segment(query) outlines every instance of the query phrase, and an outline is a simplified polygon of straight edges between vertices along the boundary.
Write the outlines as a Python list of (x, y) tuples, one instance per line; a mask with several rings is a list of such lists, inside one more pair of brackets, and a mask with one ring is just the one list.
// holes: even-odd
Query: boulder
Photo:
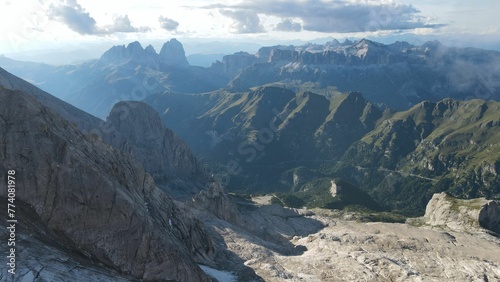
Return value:
[(425, 222), (431, 226), (446, 227), (456, 231), (477, 231), (483, 228), (500, 234), (500, 209), (498, 203), (492, 200), (488, 200), (481, 198), (466, 200), (458, 199), (443, 193), (434, 194), (432, 198), (427, 205), (424, 217)]

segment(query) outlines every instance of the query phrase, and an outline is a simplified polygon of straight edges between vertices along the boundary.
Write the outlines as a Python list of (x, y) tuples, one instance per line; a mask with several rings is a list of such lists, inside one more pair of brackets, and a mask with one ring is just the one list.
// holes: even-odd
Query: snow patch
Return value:
[(232, 272), (218, 270), (204, 265), (199, 265), (202, 270), (208, 275), (216, 279), (220, 282), (235, 282), (237, 281), (236, 276), (231, 273)]

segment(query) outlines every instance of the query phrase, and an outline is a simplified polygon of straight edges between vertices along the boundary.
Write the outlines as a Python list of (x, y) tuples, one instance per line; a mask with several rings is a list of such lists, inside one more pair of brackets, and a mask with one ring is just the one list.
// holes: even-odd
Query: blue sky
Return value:
[(31, 50), (56, 48), (106, 42), (124, 42), (175, 38), (182, 39), (210, 38), (216, 40), (239, 40), (247, 42), (286, 41), (298, 39), (307, 41), (319, 38), (371, 37), (376, 38), (407, 35), (418, 36), (434, 36), (470, 40), (477, 37), (487, 40), (500, 40), (500, 22), (496, 13), (500, 10), (500, 0), (478, 0), (474, 1), (454, 0), (437, 1), (391, 0), (374, 1), (370, 0), (296, 0), (292, 1), (248, 0), (235, 1), (231, 0), (211, 1), (190, 0), (180, 1), (147, 0), (139, 1), (116, 0), (100, 1), (68, 0), (28, 0), (24, 1), (0, 0), (0, 55)]

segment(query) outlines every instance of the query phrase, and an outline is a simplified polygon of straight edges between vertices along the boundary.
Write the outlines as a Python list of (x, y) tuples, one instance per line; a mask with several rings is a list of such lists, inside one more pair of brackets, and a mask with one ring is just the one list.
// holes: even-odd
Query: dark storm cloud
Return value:
[(287, 19), (283, 19), (281, 22), (276, 25), (275, 30), (280, 31), (290, 31), (297, 32), (302, 30), (302, 25), (299, 23), (291, 21), (293, 20)]
[(64, 24), (74, 31), (82, 35), (101, 35), (110, 34), (118, 32), (143, 32), (151, 30), (147, 27), (139, 27), (137, 28), (132, 26), (127, 15), (115, 17), (113, 24), (103, 27), (99, 27), (93, 17), (91, 17), (89, 13), (75, 0), (68, 0), (64, 1), (61, 1), (57, 4), (50, 5), (47, 13), (50, 18), (58, 21)]
[(172, 19), (166, 17), (160, 16), (158, 20), (159, 20), (161, 28), (162, 28), (168, 31), (175, 31), (179, 25), (179, 22), (176, 21)]
[(227, 12), (222, 15), (231, 16), (227, 11), (230, 11), (234, 13), (246, 13), (270, 15), (279, 17), (283, 19), (281, 27), (292, 27), (287, 25), (286, 19), (291, 18), (299, 18), (303, 21), (302, 28), (305, 30), (323, 32), (336, 32), (341, 33), (386, 30), (397, 30), (421, 28), (435, 28), (443, 25), (427, 24), (423, 17), (419, 15), (420, 11), (415, 8), (411, 5), (391, 4), (371, 4), (366, 1), (323, 1), (319, 0), (299, 1), (268, 1), (259, 0), (255, 1), (248, 1), (241, 4), (233, 5), (216, 4), (203, 7), (207, 9), (220, 9)]
[(223, 15), (229, 17), (234, 21), (232, 27), (236, 33), (258, 33), (265, 32), (265, 30), (261, 24), (257, 13), (253, 11), (249, 10), (245, 10), (239, 9), (235, 10), (223, 9), (219, 11)]

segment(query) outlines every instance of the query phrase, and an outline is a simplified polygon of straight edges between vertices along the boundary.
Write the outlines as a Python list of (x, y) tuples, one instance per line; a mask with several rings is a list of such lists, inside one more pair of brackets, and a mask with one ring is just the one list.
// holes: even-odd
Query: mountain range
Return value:
[(149, 96), (145, 101), (161, 113), (165, 124), (187, 141), (195, 152), (209, 161), (223, 164), (215, 170), (221, 178), (228, 180), (228, 189), (241, 192), (300, 191), (308, 182), (321, 177), (341, 177), (360, 187), (374, 197), (380, 205), (410, 215), (421, 214), (433, 193), (445, 191), (458, 197), (467, 198), (481, 197), (498, 198), (500, 192), (499, 171), (500, 167), (499, 148), (495, 141), (500, 131), (499, 102), (478, 100), (462, 101), (447, 99), (437, 102), (424, 101), (405, 111), (381, 110), (369, 102), (358, 92), (351, 92), (328, 99), (324, 96), (308, 92), (295, 93), (286, 89), (267, 85), (248, 92), (234, 93), (224, 91), (195, 95), (167, 93)]
[(308, 44), (301, 46), (277, 46), (261, 48), (255, 55), (239, 54), (224, 57), (223, 61), (213, 65), (231, 78), (228, 88), (237, 91), (244, 91), (255, 86), (267, 84), (285, 85), (293, 90), (310, 90), (318, 93), (361, 91), (369, 101), (377, 105), (401, 110), (406, 109), (424, 100), (437, 101), (448, 97), (458, 99), (469, 99), (474, 98), (499, 100), (500, 56), (500, 52), (469, 48), (449, 48), (436, 41), (428, 42), (420, 46), (415, 46), (405, 42), (397, 42), (387, 45), (364, 39), (357, 42), (346, 41), (342, 43), (335, 40), (324, 44)]
[[(21, 261), (18, 267), (26, 280), (31, 275), (47, 279), (57, 274), (57, 280), (79, 280), (84, 274), (97, 281), (105, 281), (114, 275), (116, 280), (142, 279), (148, 281), (211, 281), (197, 264), (214, 265), (217, 257), (212, 238), (204, 226), (193, 214), (191, 209), (196, 208), (232, 222), (238, 222), (238, 213), (232, 201), (218, 184), (210, 180), (203, 167), (184, 142), (163, 125), (158, 114), (147, 105), (139, 102), (122, 102), (117, 104), (105, 122), (79, 110), (0, 69), (0, 92), (1, 98), (0, 115), (1, 141), (0, 170), (16, 170), (16, 202), (18, 218), (23, 219), (21, 245), (28, 244), (35, 255), (31, 259)], [(72, 263), (53, 264), (50, 260), (43, 263), (47, 254), (40, 248), (49, 248), (59, 255), (56, 260), (66, 259)], [(2, 185), (1, 198), (7, 203), (7, 189)], [(30, 230), (36, 234), (36, 238), (30, 239), (24, 230)], [(73, 263), (87, 265), (71, 271)], [(8, 183), (4, 175), (1, 182)], [(189, 203), (194, 196), (197, 202)], [(63, 275), (59, 271), (70, 271)]]
[(387, 45), (364, 39), (354, 42), (347, 40), (342, 43), (334, 39), (324, 44), (307, 44), (299, 46), (273, 46), (260, 48), (256, 54), (240, 52), (225, 56), (208, 67), (189, 66), (182, 43), (173, 38), (163, 45), (159, 53), (150, 45), (144, 48), (137, 42), (112, 47), (98, 59), (72, 65), (54, 66), (38, 63), (22, 62), (0, 57), (0, 65), (8, 71), (32, 83), (61, 99), (87, 112), (104, 119), (115, 103), (124, 100), (142, 100), (153, 94), (165, 91), (188, 94), (209, 92), (222, 88), (232, 92), (244, 92), (263, 85), (272, 85), (284, 87), (296, 92), (307, 91), (330, 96), (349, 91), (363, 92), (364, 97), (378, 107), (404, 110), (425, 100), (438, 101), (445, 98), (499, 100), (500, 52), (471, 48), (449, 48), (436, 41), (431, 41), (417, 47), (406, 42), (397, 42)]
[(26, 80), (61, 99), (103, 120), (116, 102), (127, 100), (140, 101), (151, 94), (168, 90), (186, 93), (197, 93), (214, 90), (222, 87), (227, 83), (227, 79), (214, 74), (205, 68), (192, 66), (188, 64), (182, 44), (178, 40), (172, 39), (164, 44), (158, 54), (151, 45), (144, 48), (137, 41), (124, 46), (114, 46), (104, 53), (99, 59), (73, 65), (53, 66), (45, 64), (15, 61), (4, 57), (0, 58), (0, 65), (10, 72)]
[[(185, 140), (210, 168), (207, 174), (221, 178), (234, 191), (258, 192), (275, 191), (297, 191), (304, 182), (293, 171), (303, 166), (310, 170), (304, 180), (327, 175), (345, 178), (376, 198), (380, 205), (409, 214), (420, 214), (434, 191), (447, 191), (458, 197), (498, 197), (497, 158), (484, 151), (497, 152), (493, 141), (497, 128), (493, 115), (496, 102), (485, 102), (473, 120), (457, 118), (461, 113), (470, 114), (469, 108), (479, 101), (470, 99), (498, 100), (500, 87), (499, 52), (468, 48), (449, 48), (435, 41), (416, 46), (401, 41), (386, 45), (368, 40), (339, 42), (335, 40), (322, 44), (263, 47), (254, 55), (243, 52), (225, 56), (208, 68), (190, 66), (181, 43), (173, 38), (164, 44), (158, 54), (151, 45), (144, 48), (137, 42), (111, 48), (97, 60), (75, 65), (56, 67), (1, 58), (0, 63), (73, 105), (104, 119), (109, 112), (124, 115), (119, 110), (136, 104), (114, 104), (124, 100), (143, 100), (158, 112), (165, 125)], [(170, 136), (162, 141), (158, 131), (149, 141), (135, 139), (142, 131), (126, 132), (135, 119), (161, 122), (146, 111), (139, 110), (114, 129), (113, 135), (101, 134), (104, 141), (138, 156), (149, 156), (141, 162), (156, 176), (157, 183), (168, 191), (193, 196), (200, 188), (192, 189), (178, 181), (173, 185), (162, 185), (163, 181), (172, 177), (173, 172), (165, 173), (172, 156), (165, 148), (171, 147)], [(440, 107), (449, 103), (456, 104), (456, 114), (436, 116), (421, 107)], [(109, 116), (107, 125), (86, 125), (86, 130), (103, 131), (115, 117)], [(199, 172), (206, 168), (192, 161), (183, 167), (196, 167)], [(159, 159), (150, 148), (167, 152)], [(448, 142), (445, 137), (449, 134), (460, 141)], [(483, 109), (489, 109), (487, 117), (480, 114)], [(468, 133), (456, 133), (464, 128), (470, 128)], [(407, 110), (415, 113), (404, 119)], [(459, 149), (469, 143), (470, 150)], [(142, 148), (133, 147), (131, 143), (141, 144)], [(427, 117), (414, 120), (413, 115)], [(123, 136), (132, 139), (132, 143), (125, 141)], [(406, 194), (418, 195), (418, 200)], [(290, 175), (300, 180), (289, 180)], [(485, 132), (479, 138), (476, 132)]]
[[(222, 281), (222, 276), (231, 281), (331, 280), (338, 278), (356, 280), (372, 277), (374, 281), (414, 276), (424, 280), (447, 275), (453, 279), (500, 279), (496, 253), (484, 251), (498, 248), (499, 208), (495, 200), (477, 199), (465, 201), (451, 197), (500, 199), (500, 150), (496, 141), (499, 137), (498, 67), (492, 66), (499, 53), (484, 50), (447, 48), (435, 41), (419, 46), (398, 42), (388, 45), (368, 41), (264, 47), (255, 56), (240, 51), (207, 68), (189, 66), (181, 43), (172, 39), (157, 53), (150, 45), (144, 49), (138, 42), (111, 48), (100, 59), (76, 65), (56, 67), (1, 58), (0, 63), (19, 72), (67, 101), (61, 100), (0, 68), (0, 171), (16, 171), (16, 217), (19, 221), (17, 279), (62, 281), (88, 279), (95, 281)], [(405, 222), (406, 217), (422, 215), (409, 221), (403, 225), (364, 224), (351, 220)], [(7, 219), (7, 186), (0, 186), (2, 214)], [(393, 90), (385, 92), (386, 80), (399, 74), (401, 79), (392, 84)], [(425, 254), (433, 268), (419, 262)], [(399, 82), (410, 83), (401, 91)], [(443, 256), (453, 256), (453, 261), (442, 260)], [(9, 183), (3, 173), (0, 183)], [(2, 237), (12, 236), (3, 228)]]

